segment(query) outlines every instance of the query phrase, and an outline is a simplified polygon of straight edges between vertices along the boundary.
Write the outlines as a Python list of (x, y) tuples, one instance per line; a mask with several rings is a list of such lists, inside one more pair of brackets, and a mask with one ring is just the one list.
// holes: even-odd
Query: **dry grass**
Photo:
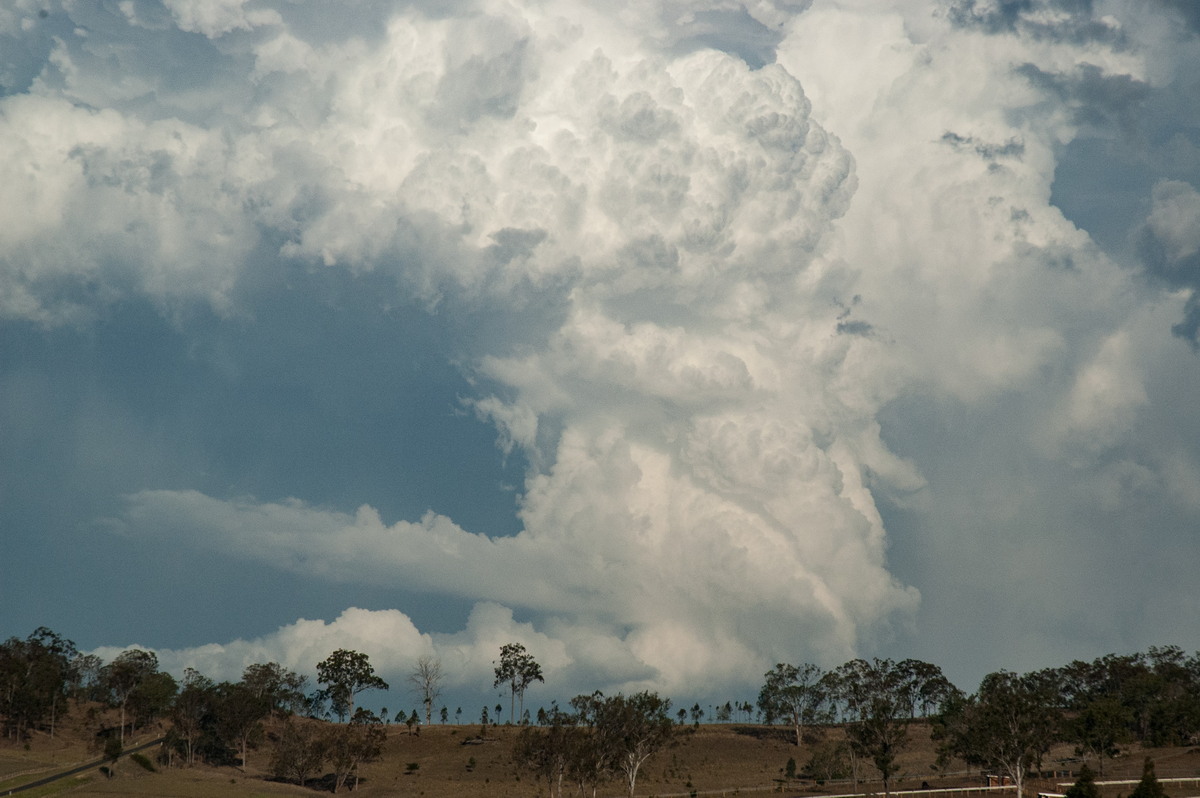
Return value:
[[(401, 726), (392, 726), (382, 760), (364, 766), (357, 796), (411, 796), (425, 798), (531, 798), (548, 795), (546, 786), (512, 764), (511, 751), (519, 730), (511, 727), (491, 727), (483, 744), (463, 744), (479, 733), (479, 726), (434, 726), (413, 737)], [(811, 744), (797, 750), (782, 730), (735, 724), (682, 729), (676, 743), (647, 762), (638, 781), (638, 796), (699, 795), (783, 795), (802, 796), (856, 792), (852, 783), (787, 782), (783, 777), (788, 758), (794, 757), (801, 769), (811, 754)], [(273, 782), (266, 771), (270, 753), (266, 747), (251, 752), (248, 771), (200, 766), (150, 772), (124, 759), (110, 781), (97, 768), (25, 795), (115, 796), (154, 796), (158, 798), (207, 798), (211, 796), (311, 796), (319, 794), (316, 788)], [(0, 744), (0, 794), (17, 784), (35, 780), (38, 772), (57, 772), (72, 764), (96, 759), (83, 730), (62, 733), (53, 741), (40, 734), (28, 749)], [(914, 790), (927, 781), (932, 789), (979, 785), (979, 773), (959, 764), (940, 774), (933, 768), (934, 750), (922, 728), (914, 728), (894, 790)], [(1105, 778), (1139, 778), (1143, 754), (1155, 756), (1159, 777), (1200, 776), (1200, 749), (1166, 749), (1147, 752), (1133, 751), (1105, 765)], [(1200, 795), (1199, 783), (1166, 790), (1174, 798)], [(1028, 795), (1037, 790), (1057, 791), (1056, 779), (1030, 782)], [(623, 795), (618, 782), (601, 789), (601, 796)], [(878, 782), (861, 782), (858, 793), (882, 789)], [(1046, 766), (1077, 771), (1079, 762), (1051, 763)], [(1131, 787), (1105, 789), (1105, 798), (1129, 793)], [(1071, 756), (1069, 746), (1052, 752), (1052, 759)], [(834, 740), (840, 732), (831, 729), (826, 736)]]

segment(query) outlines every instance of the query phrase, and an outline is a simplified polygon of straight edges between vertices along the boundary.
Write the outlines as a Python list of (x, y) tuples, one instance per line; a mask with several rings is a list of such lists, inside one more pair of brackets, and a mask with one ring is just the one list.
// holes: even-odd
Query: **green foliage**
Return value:
[(583, 795), (602, 783), (621, 773), (630, 795), (634, 792), (639, 771), (646, 760), (671, 741), (675, 730), (670, 713), (670, 701), (645, 691), (628, 697), (620, 695), (607, 698), (597, 692), (578, 696), (570, 702), (574, 713), (565, 713), (554, 707), (547, 715), (547, 723), (542, 727), (525, 726), (521, 731), (514, 754), (517, 764), (548, 782), (552, 794), (560, 794), (563, 780), (573, 781)]
[(380, 756), (386, 737), (386, 728), (380, 719), (372, 712), (358, 708), (349, 724), (330, 728), (323, 739), (326, 758), (334, 772), (334, 792), (339, 789), (351, 775), (357, 776), (358, 768), (362, 763), (375, 760)]
[(279, 695), (261, 691), (243, 682), (234, 684), (224, 683), (217, 686), (213, 704), (213, 722), (216, 736), (225, 745), (238, 748), (242, 771), (246, 769), (249, 748), (260, 740), (263, 734), (263, 721), (277, 704)]
[(110, 763), (106, 769), (102, 768), (108, 778), (112, 778), (115, 774), (116, 770), (116, 764), (125, 749), (119, 736), (110, 735), (104, 739), (103, 754), (104, 759)]
[(766, 723), (772, 724), (778, 719), (783, 719), (793, 726), (796, 746), (801, 746), (804, 726), (829, 721), (832, 717), (829, 686), (822, 670), (814, 664), (805, 663), (797, 666), (779, 662), (775, 668), (765, 674), (765, 681), (758, 698), (758, 704)]
[[(523, 697), (527, 688), (535, 681), (544, 683), (544, 678), (540, 666), (531, 655), (527, 653), (525, 647), (518, 643), (502, 644), (499, 661), (493, 663), (495, 677), (494, 688), (507, 683), (510, 691), (510, 723), (514, 721), (513, 705), (514, 699), (520, 699), (523, 714)], [(498, 708), (497, 715), (501, 714)]]
[(860, 659), (846, 663), (828, 675), (824, 681), (835, 700), (840, 703), (847, 721), (847, 737), (853, 752), (870, 759), (880, 772), (886, 794), (890, 793), (891, 778), (898, 770), (897, 758), (906, 743), (908, 726), (915, 714), (919, 697), (948, 684), (936, 666), (908, 659), (899, 663), (877, 658), (870, 662)]
[(130, 755), (129, 759), (144, 769), (150, 772), (157, 772), (157, 770), (152, 762), (147, 757), (140, 753), (134, 753)]
[(1128, 798), (1168, 798), (1156, 776), (1153, 760), (1147, 756), (1144, 760), (1142, 777), (1138, 785)]
[(1081, 755), (1094, 755), (1098, 758), (1100, 774), (1104, 773), (1104, 759), (1116, 756), (1119, 752), (1118, 744), (1129, 740), (1132, 736), (1130, 729), (1133, 715), (1116, 697), (1102, 695), (1087, 702), (1079, 713), (1063, 724), (1067, 735), (1077, 743), (1077, 753)]
[[(1099, 745), (1104, 749), (1107, 735), (1114, 742), (1132, 739), (1151, 746), (1187, 744), (1196, 728), (1200, 728), (1200, 653), (1188, 657), (1177, 647), (1150, 647), (1147, 652), (1128, 655), (1106, 655), (1091, 662), (1076, 661), (1045, 673), (1045, 678), (1054, 684), (1058, 697), (1057, 705), (1061, 710), (1077, 715), (1085, 713), (1098, 702), (1104, 716), (1099, 725), (1103, 728), (1113, 723), (1124, 727), (1115, 734), (1106, 729), (1099, 739)], [(1082, 749), (1091, 750), (1091, 741), (1085, 741), (1082, 734), (1074, 734)]]
[(972, 764), (998, 768), (1011, 777), (1021, 793), (1025, 775), (1036, 757), (1054, 741), (1059, 714), (1054, 710), (1054, 695), (1046, 681), (1034, 675), (1022, 676), (1005, 671), (986, 675), (976, 694), (966, 698), (958, 697), (948, 701), (936, 727), (944, 755), (955, 755)]
[(23, 640), (13, 636), (0, 645), (0, 724), (5, 735), (19, 740), (27, 738), (30, 732), (48, 721), (53, 724), (57, 714), (64, 707), (71, 675), (71, 667), (78, 655), (74, 644), (45, 627), (40, 627)]
[(256, 700), (266, 702), (270, 712), (280, 712), (293, 713), (303, 711), (307, 678), (283, 667), (276, 662), (251, 664), (244, 669), (241, 683)]
[(810, 758), (805, 767), (805, 772), (820, 783), (827, 781), (847, 778), (851, 772), (848, 745), (841, 741), (826, 743), (814, 749)]
[(367, 655), (359, 652), (339, 648), (317, 665), (318, 682), (327, 686), (327, 693), (334, 712), (342, 721), (354, 710), (354, 696), (367, 689), (388, 689), (388, 685), (383, 679), (376, 675)]
[(101, 680), (108, 692), (112, 704), (119, 707), (121, 711), (120, 735), (123, 741), (127, 708), (133, 708), (135, 720), (139, 717), (148, 720), (165, 710), (174, 694), (176, 685), (172, 676), (159, 672), (157, 656), (152, 652), (139, 649), (131, 649), (121, 653), (110, 663), (102, 669)]
[(1096, 785), (1094, 775), (1090, 768), (1085, 764), (1081, 769), (1076, 781), (1064, 794), (1064, 798), (1100, 798), (1100, 792), (1098, 786)]
[(328, 754), (327, 741), (314, 724), (308, 723), (297, 723), (290, 719), (286, 723), (278, 743), (273, 753), (270, 766), (272, 774), (278, 778), (292, 780), (303, 786), (309, 778), (324, 765)]

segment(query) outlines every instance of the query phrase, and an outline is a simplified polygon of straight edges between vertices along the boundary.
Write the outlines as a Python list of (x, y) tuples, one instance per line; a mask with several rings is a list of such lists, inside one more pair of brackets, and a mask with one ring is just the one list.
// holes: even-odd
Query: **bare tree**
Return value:
[(413, 692), (420, 700), (424, 707), (427, 726), (431, 725), (433, 706), (442, 691), (444, 675), (440, 660), (431, 656), (422, 656), (417, 661), (408, 675), (407, 679)]

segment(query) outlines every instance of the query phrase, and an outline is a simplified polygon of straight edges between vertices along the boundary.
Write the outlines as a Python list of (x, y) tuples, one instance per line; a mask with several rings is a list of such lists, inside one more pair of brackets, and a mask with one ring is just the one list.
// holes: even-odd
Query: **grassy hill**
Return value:
[[(681, 727), (675, 744), (649, 760), (638, 783), (638, 796), (736, 795), (779, 794), (798, 796), (841, 794), (882, 789), (878, 782), (825, 782), (785, 778), (788, 759), (794, 757), (798, 771), (803, 769), (816, 746), (837, 740), (841, 732), (835, 728), (797, 750), (784, 729), (740, 724)], [(547, 795), (547, 786), (514, 767), (511, 750), (520, 730), (509, 726), (489, 727), (482, 743), (477, 740), (480, 726), (433, 725), (412, 736), (404, 726), (391, 726), (382, 759), (363, 766), (356, 796), (423, 796), (427, 798), (530, 798)], [(124, 757), (110, 780), (98, 767), (20, 795), (139, 796), (202, 798), (209, 796), (320, 796), (320, 783), (306, 787), (272, 781), (269, 774), (270, 742), (250, 752), (247, 772), (231, 767), (156, 768), (153, 772)], [(0, 794), (47, 774), (99, 759), (83, 720), (74, 720), (58, 731), (54, 739), (38, 733), (28, 746), (0, 742)], [(941, 773), (934, 768), (935, 753), (924, 726), (913, 727), (895, 789), (979, 787), (980, 772), (955, 763)], [(1139, 778), (1144, 754), (1154, 756), (1159, 777), (1200, 776), (1200, 748), (1132, 750), (1105, 765), (1105, 778)], [(1047, 768), (1076, 771), (1080, 764), (1067, 746), (1052, 751), (1045, 764)], [(1171, 798), (1200, 796), (1199, 782), (1166, 786)], [(1054, 779), (1030, 782), (1029, 796), (1040, 790), (1061, 792)], [(139, 732), (138, 740), (154, 740), (166, 730), (158, 726)], [(615, 782), (600, 790), (602, 796), (623, 795), (621, 785)], [(1130, 793), (1132, 786), (1105, 788), (1105, 798)], [(864, 763), (859, 770), (865, 779), (873, 777), (874, 769)]]

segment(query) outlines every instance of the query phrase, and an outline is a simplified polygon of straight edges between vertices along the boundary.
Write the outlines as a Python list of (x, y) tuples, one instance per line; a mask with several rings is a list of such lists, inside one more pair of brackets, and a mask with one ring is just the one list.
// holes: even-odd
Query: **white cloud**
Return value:
[[(1190, 499), (1191, 452), (1146, 458), (1130, 429), (1165, 395), (1147, 363), (1146, 290), (1052, 205), (1057, 154), (1088, 126), (1088, 102), (1119, 118), (1146, 82), (1166, 80), (1139, 40), (1145, 29), (1038, 4), (1010, 24), (988, 3), (756, 2), (461, 4), (431, 15), (418, 5), (362, 11), (372, 30), (320, 31), (318, 5), (173, 0), (171, 22), (150, 21), (139, 5), (106, 19), (107, 42), (59, 34), (29, 91), (0, 101), (0, 315), (54, 324), (79, 319), (128, 292), (169, 304), (200, 299), (231, 313), (263, 257), (299, 266), (392, 274), (403, 297), (507, 316), (460, 358), (476, 392), (465, 400), (532, 464), (520, 503), (521, 534), (493, 539), (437, 514), (388, 524), (368, 505), (351, 514), (295, 500), (226, 499), (188, 490), (146, 490), (131, 495), (123, 523), (146, 538), (165, 533), (307, 576), (438, 591), (479, 602), (460, 633), (422, 636), (402, 613), (350, 612), (332, 623), (301, 621), (257, 642), (228, 644), (205, 655), (214, 668), (270, 649), (297, 663), (338, 637), (374, 646), (392, 664), (405, 655), (372, 634), (453, 651), (463, 673), (480, 674), (483, 650), (519, 633), (565, 678), (663, 687), (733, 683), (780, 659), (811, 658), (830, 664), (878, 644), (917, 609), (918, 593), (888, 572), (889, 540), (877, 499), (915, 494), (943, 543), (982, 493), (981, 530), (1013, 522), (1015, 496), (1055, 548), (1055, 509), (1012, 463), (1033, 462), (1054, 474), (1087, 471), (1073, 499), (1113, 483)], [(881, 417), (919, 396), (961, 415), (993, 471), (930, 482), (940, 452), (891, 450)], [(1146, 225), (1170, 264), (1184, 269), (1198, 250), (1196, 189), (1181, 181), (1160, 181)], [(761, 70), (703, 44), (723, 42), (779, 56)], [(170, 70), (150, 69), (133, 44), (153, 44)], [(1024, 417), (995, 410), (1015, 396), (1027, 403)]]
[(282, 17), (278, 12), (268, 9), (256, 10), (247, 6), (252, 4), (246, 0), (162, 0), (182, 31), (202, 33), (211, 39), (236, 30), (247, 30), (260, 26), (282, 23)]
[(1178, 267), (1182, 261), (1196, 258), (1200, 252), (1200, 192), (1186, 182), (1165, 180), (1156, 185), (1153, 194), (1153, 203), (1146, 221), (1147, 228), (1161, 244), (1165, 258), (1171, 266)]
[(1147, 402), (1147, 395), (1138, 372), (1128, 334), (1120, 331), (1104, 342), (1093, 360), (1082, 367), (1066, 400), (1065, 407), (1061, 414), (1064, 424), (1061, 434), (1075, 446), (1091, 452), (1102, 451), (1119, 443), (1132, 432), (1137, 411)]

